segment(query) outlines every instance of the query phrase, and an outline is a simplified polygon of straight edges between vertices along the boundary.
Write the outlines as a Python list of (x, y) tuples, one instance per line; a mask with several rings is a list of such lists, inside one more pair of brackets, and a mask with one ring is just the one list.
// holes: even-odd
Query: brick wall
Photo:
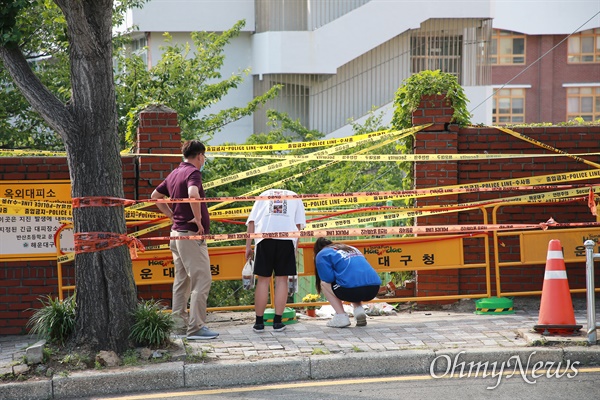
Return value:
[(567, 83), (592, 83), (600, 81), (600, 70), (597, 63), (587, 63), (569, 64), (567, 61), (568, 41), (563, 41), (566, 35), (526, 35), (526, 70), (523, 65), (494, 65), (492, 69), (492, 84), (497, 85), (503, 85), (509, 82), (508, 87), (512, 85), (530, 85), (525, 90), (525, 119), (526, 123), (541, 122), (559, 123), (566, 120), (566, 89), (562, 84)]
[[(448, 124), (452, 109), (450, 105), (436, 98), (436, 102), (423, 101), (413, 115), (413, 124), (433, 123), (435, 125), (415, 134), (415, 154), (444, 154), (501, 153), (556, 154), (493, 128), (478, 127), (460, 128)], [(472, 161), (415, 163), (414, 176), (416, 189), (527, 177), (593, 169), (592, 167), (564, 156)], [(596, 222), (585, 201), (567, 204), (517, 205), (501, 207), (497, 214), (497, 223), (541, 223), (552, 217), (559, 222)], [(453, 294), (485, 293), (485, 274), (483, 268), (447, 271), (417, 272), (417, 296)], [(600, 126), (574, 127), (553, 127), (513, 129), (538, 141), (571, 154), (600, 152)], [(539, 291), (542, 287), (545, 265), (520, 267), (502, 267), (502, 291)], [(473, 202), (522, 195), (526, 192), (479, 192), (458, 195), (422, 198), (416, 201), (416, 206), (445, 205)], [(457, 213), (417, 218), (416, 225), (463, 224), (479, 224), (483, 222), (483, 211), (469, 211)], [(470, 239), (466, 246), (465, 259), (467, 263), (484, 262), (484, 242), (480, 239)], [(585, 288), (585, 260), (580, 265), (566, 264), (570, 288)], [(506, 238), (500, 247), (501, 261), (518, 261), (519, 249), (515, 239)], [(492, 294), (495, 290), (494, 255), (490, 245), (492, 276)], [(575, 184), (598, 184), (597, 180), (569, 182)], [(432, 116), (431, 107), (441, 107), (445, 110)], [(492, 221), (491, 209), (487, 209), (488, 221)], [(600, 163), (597, 157), (587, 157), (591, 161)]]
[[(162, 107), (152, 107), (141, 113), (136, 152), (143, 154), (174, 154), (174, 156), (123, 156), (122, 163), (126, 198), (139, 200), (149, 198), (152, 191), (181, 160), (180, 153), (181, 138), (175, 111)], [(453, 111), (443, 98), (434, 96), (425, 99), (413, 116), (413, 124), (434, 123), (431, 127), (415, 135), (415, 154), (502, 153), (525, 152), (535, 154), (548, 152), (491, 128), (471, 128), (461, 129), (449, 124)], [(426, 188), (581, 170), (591, 168), (564, 157), (539, 158), (533, 157), (526, 159), (424, 163), (415, 163), (414, 174), (416, 188)], [(39, 297), (49, 295), (58, 297), (56, 263), (51, 261), (0, 262), (0, 334), (23, 334), (33, 308), (39, 308)], [(481, 269), (465, 269), (418, 273), (416, 290), (419, 296), (429, 295), (482, 293), (485, 288), (485, 277)], [(525, 134), (542, 142), (570, 153), (600, 152), (600, 127), (591, 127), (550, 127), (525, 129)], [(0, 180), (70, 179), (65, 158), (59, 157), (0, 158)], [(551, 216), (560, 221), (593, 221), (585, 204), (570, 204), (569, 206), (551, 205), (531, 207), (521, 206), (503, 207), (498, 215), (498, 223), (535, 223), (545, 221)], [(521, 268), (517, 267), (503, 268), (503, 276), (510, 277), (510, 282), (502, 284), (505, 291), (541, 290), (544, 265)], [(460, 195), (423, 198), (417, 201), (418, 206), (444, 204), (450, 206), (455, 204), (515, 195), (515, 193), (498, 193), (483, 192)], [(417, 225), (432, 225), (481, 223), (483, 214), (479, 211), (430, 216), (416, 219)], [(171, 285), (138, 286), (138, 297), (171, 299)], [(469, 239), (465, 262), (482, 262), (483, 240)], [(585, 277), (580, 266), (568, 265), (568, 274), (571, 287), (585, 287)], [(65, 285), (73, 285), (73, 267), (67, 264), (64, 271)], [(502, 255), (506, 259), (515, 258), (512, 247), (507, 245)], [(154, 205), (147, 210), (157, 210)]]
[[(423, 97), (417, 110), (413, 112), (412, 125), (434, 124), (415, 135), (414, 148), (414, 154), (457, 154), (457, 139), (458, 133), (456, 129), (449, 131), (449, 125), (454, 111), (449, 102), (445, 100), (445, 96), (435, 95)], [(414, 180), (415, 188), (427, 188), (457, 185), (458, 179), (457, 162), (416, 162), (414, 166)], [(457, 295), (459, 291), (459, 275), (458, 270), (434, 270), (432, 271), (418, 271), (416, 275), (416, 292), (417, 296)], [(425, 220), (420, 218), (415, 221), (415, 225), (456, 225), (458, 221), (458, 213), (450, 213), (431, 216)], [(457, 203), (457, 196), (442, 196), (438, 197), (426, 197), (418, 200), (418, 206), (443, 205), (452, 206)]]
[[(181, 161), (181, 144), (180, 129), (177, 123), (177, 113), (165, 107), (155, 106), (147, 109), (140, 114), (140, 125), (138, 132), (137, 152), (144, 153), (177, 154), (172, 157), (148, 157), (122, 156), (122, 163), (125, 197), (129, 199), (147, 199), (155, 186)], [(58, 297), (58, 278), (56, 261), (17, 261), (15, 262), (0, 262), (0, 335), (19, 334), (25, 333), (25, 325), (35, 309), (40, 307), (40, 297)], [(69, 180), (69, 171), (65, 157), (0, 157), (0, 180)], [(138, 286), (138, 297), (171, 299), (171, 285)], [(63, 267), (63, 282), (65, 286), (74, 285), (74, 270), (71, 262)], [(157, 211), (155, 205), (147, 210)]]

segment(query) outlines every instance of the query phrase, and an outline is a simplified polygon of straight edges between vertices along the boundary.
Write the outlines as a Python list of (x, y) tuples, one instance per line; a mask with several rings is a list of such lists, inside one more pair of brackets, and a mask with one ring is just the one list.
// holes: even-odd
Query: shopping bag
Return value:
[(255, 284), (254, 273), (253, 274), (254, 269), (253, 262), (252, 258), (249, 258), (246, 262), (242, 270), (242, 280), (244, 289), (250, 289), (254, 288)]

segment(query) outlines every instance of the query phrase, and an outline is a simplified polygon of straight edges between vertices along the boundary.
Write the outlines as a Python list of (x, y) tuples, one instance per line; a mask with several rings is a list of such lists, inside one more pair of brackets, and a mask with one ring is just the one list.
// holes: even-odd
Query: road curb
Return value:
[(52, 379), (45, 380), (10, 383), (0, 385), (0, 398), (4, 400), (41, 400), (52, 399)]
[(142, 367), (131, 367), (112, 370), (92, 371), (85, 371), (73, 373), (68, 376), (59, 376), (52, 379), (52, 398), (83, 397), (97, 395), (106, 395), (130, 392), (157, 390), (177, 389), (185, 387), (184, 378), (184, 362), (170, 362), (169, 363), (153, 364)]
[(254, 361), (231, 361), (215, 363), (199, 364), (189, 364), (185, 366), (185, 383), (186, 387), (206, 387), (217, 386), (221, 387), (228, 386), (263, 384), (294, 381), (311, 379), (311, 371), (310, 360), (307, 358), (279, 358), (275, 359), (265, 359)]
[(516, 356), (524, 368), (530, 367), (539, 362), (554, 364), (579, 361), (579, 367), (600, 365), (600, 351), (596, 348), (574, 347), (486, 348), (427, 350), (405, 350), (376, 353), (357, 353), (262, 359), (254, 361), (221, 361), (198, 364), (185, 364), (181, 361), (109, 370), (76, 372), (66, 376), (58, 376), (47, 380), (0, 384), (0, 397), (4, 400), (32, 400), (74, 398), (165, 390), (188, 389), (205, 389), (211, 387), (229, 387), (245, 385), (257, 385), (296, 381), (353, 378), (375, 376), (379, 377), (418, 374), (431, 374), (431, 367), (438, 376), (451, 373), (454, 366), (454, 375), (459, 373), (462, 364), (467, 372), (472, 362), (475, 367), (488, 363), (488, 369), (496, 362), (498, 368), (504, 363), (510, 363), (511, 369), (518, 368)]
[(408, 350), (404, 351), (390, 351), (379, 353), (362, 353), (338, 354), (327, 356), (310, 356), (310, 378), (316, 380), (327, 379), (350, 378), (370, 376), (384, 376), (408, 374), (420, 374), (428, 372), (429, 366), (434, 357), (434, 352), (430, 350)]

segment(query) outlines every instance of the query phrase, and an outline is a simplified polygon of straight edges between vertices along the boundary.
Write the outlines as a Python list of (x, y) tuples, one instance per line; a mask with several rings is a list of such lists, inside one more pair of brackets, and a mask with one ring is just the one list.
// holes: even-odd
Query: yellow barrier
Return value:
[[(486, 293), (467, 295), (389, 298), (373, 301), (420, 301), (491, 297), (489, 262), (489, 254), (486, 253), (485, 262), (470, 264), (464, 263), (464, 236), (431, 236), (343, 241), (359, 249), (378, 272), (433, 270), (473, 268), (486, 268)], [(133, 259), (133, 273), (137, 285), (163, 284), (172, 284), (174, 267), (170, 250), (144, 252), (138, 259)], [(214, 280), (240, 280), (242, 267), (245, 261), (245, 246), (229, 246), (225, 247), (209, 247), (212, 274)], [(301, 265), (298, 272), (299, 276), (314, 276), (313, 247), (312, 241), (299, 244)], [(73, 291), (75, 286), (63, 286), (62, 263), (59, 263), (58, 283), (59, 289), (59, 298), (63, 299), (65, 291)], [(253, 305), (243, 306), (216, 307), (209, 310), (233, 310), (252, 309)], [(472, 235), (468, 238), (480, 237), (487, 243), (487, 234)], [(305, 303), (291, 303), (289, 307), (304, 307)]]
[[(344, 240), (344, 242), (359, 248), (378, 272), (419, 271), (476, 268), (485, 268), (485, 293), (432, 296), (373, 299), (374, 302), (442, 301), (469, 298), (483, 298), (492, 296), (489, 239), (487, 234), (479, 234), (468, 237), (484, 240), (483, 251), (484, 262), (472, 264), (464, 264), (465, 237), (456, 235), (429, 236), (361, 240)], [(544, 265), (546, 260), (546, 247), (550, 239), (560, 239), (564, 249), (566, 263), (581, 263), (585, 261), (584, 241), (590, 239), (598, 241), (600, 234), (597, 228), (578, 228), (574, 229), (553, 229), (544, 231), (530, 230), (523, 231), (493, 232), (493, 244), (495, 267), (496, 296), (540, 295), (542, 291), (503, 292), (501, 287), (502, 277), (501, 268), (509, 266)], [(141, 253), (139, 258), (133, 260), (133, 273), (137, 285), (164, 284), (172, 284), (174, 267), (169, 249)], [(245, 246), (228, 246), (224, 247), (209, 247), (213, 280), (241, 280), (241, 267), (244, 263)], [(305, 242), (299, 244), (301, 264), (299, 268), (299, 276), (313, 276), (314, 272), (312, 242)], [(499, 238), (512, 237), (518, 238), (520, 252), (518, 261), (502, 261), (499, 249), (503, 247)], [(63, 286), (62, 263), (59, 258), (58, 273), (59, 299), (64, 297), (64, 291), (73, 291), (75, 286)], [(493, 224), (497, 224), (497, 212), (500, 207), (533, 204), (525, 202), (508, 202), (493, 206)], [(253, 309), (253, 304), (240, 306), (220, 307), (210, 308), (211, 311)], [(305, 303), (290, 303), (289, 307), (306, 307)], [(483, 207), (483, 225), (487, 224), (487, 214)], [(583, 293), (586, 289), (571, 289), (571, 293)], [(318, 305), (327, 303), (314, 303)]]
[[(585, 248), (583, 244), (588, 238), (599, 244), (600, 232), (597, 227), (587, 228), (554, 229), (542, 231), (527, 231), (493, 232), (493, 239), (495, 268), (496, 290), (498, 297), (511, 296), (541, 295), (542, 291), (503, 292), (501, 286), (501, 267), (536, 265), (545, 265), (547, 256), (547, 247), (550, 240), (555, 239), (560, 240), (563, 250), (565, 264), (581, 263), (585, 267)], [(510, 261), (501, 261), (499, 249), (505, 247), (504, 243), (500, 243), (501, 239), (511, 237), (518, 239), (518, 260)], [(497, 204), (492, 209), (493, 224), (497, 223), (497, 212), (501, 207), (512, 206), (534, 206), (530, 203), (520, 202)], [(586, 293), (586, 288), (570, 289), (571, 293)], [(600, 288), (594, 290), (600, 293)], [(540, 285), (543, 280), (540, 277)]]

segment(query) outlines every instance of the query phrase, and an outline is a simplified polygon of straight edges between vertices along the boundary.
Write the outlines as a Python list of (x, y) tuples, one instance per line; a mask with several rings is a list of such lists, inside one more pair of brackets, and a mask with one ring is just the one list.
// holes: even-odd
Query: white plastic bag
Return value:
[(288, 296), (292, 296), (296, 293), (298, 293), (298, 275), (293, 275), (295, 276), (288, 276)]
[(242, 281), (244, 289), (251, 289), (255, 287), (255, 282), (253, 270), (254, 270), (252, 257), (251, 259), (250, 257), (246, 262), (242, 270)]

